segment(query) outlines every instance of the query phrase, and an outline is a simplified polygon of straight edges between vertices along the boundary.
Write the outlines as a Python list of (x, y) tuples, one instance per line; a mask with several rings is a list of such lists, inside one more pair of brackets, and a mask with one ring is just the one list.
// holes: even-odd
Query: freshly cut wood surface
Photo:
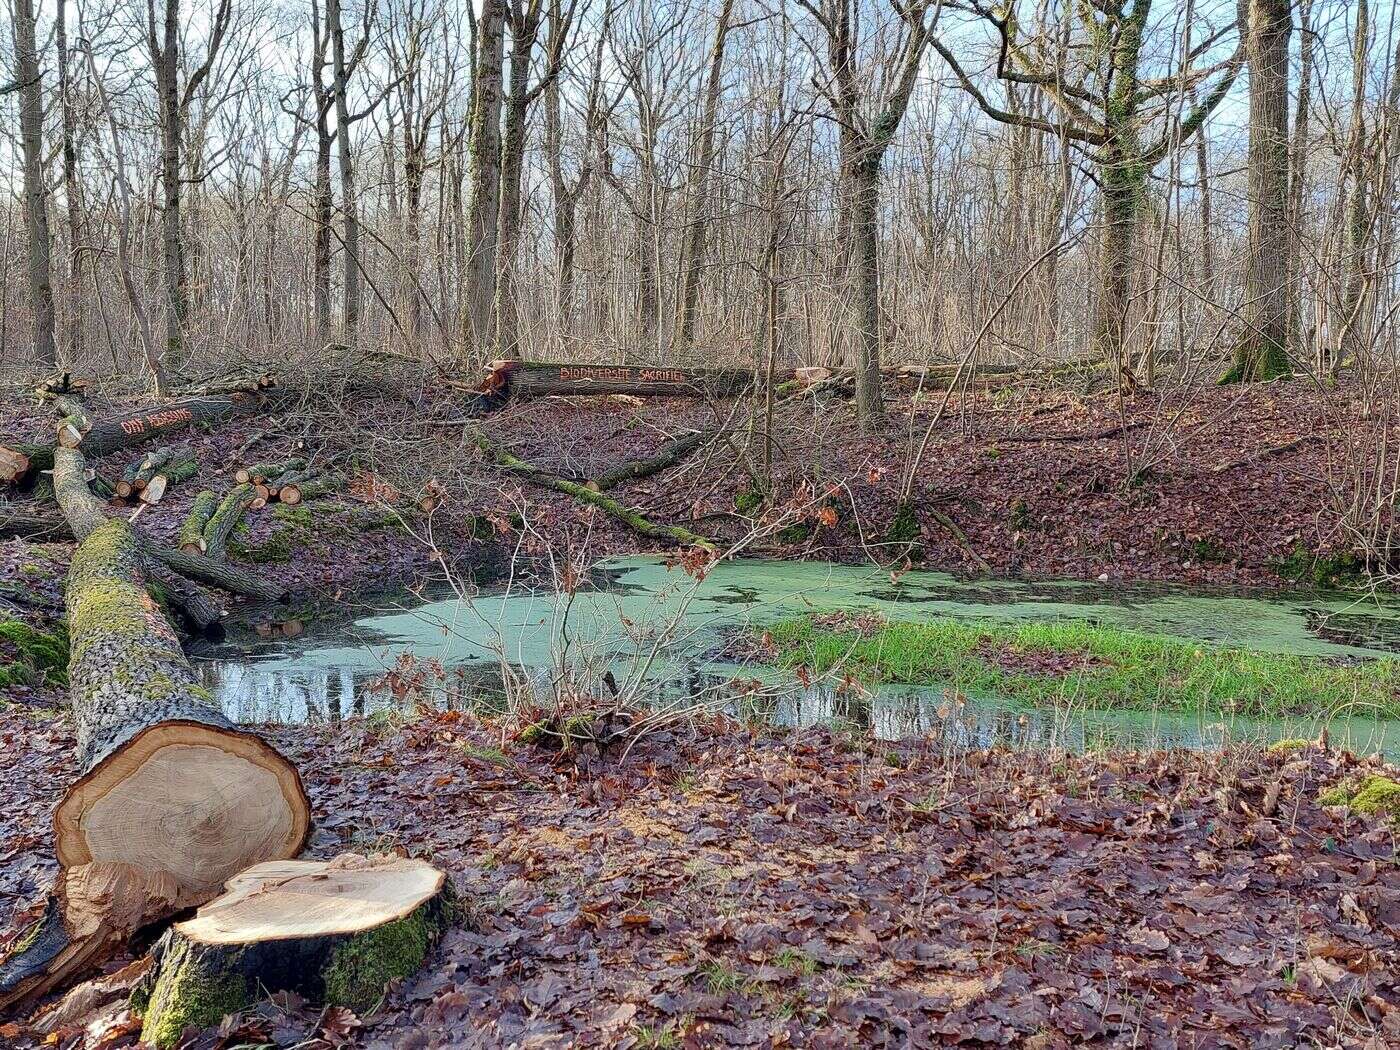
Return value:
[(289, 860), (261, 863), (231, 878), (226, 893), (200, 908), (195, 918), (176, 924), (181, 935), (207, 945), (242, 944), (258, 941), (277, 940), (363, 932), (407, 916), (442, 890), (445, 874), (423, 861), (398, 857), (369, 859), (357, 858), (329, 862)]

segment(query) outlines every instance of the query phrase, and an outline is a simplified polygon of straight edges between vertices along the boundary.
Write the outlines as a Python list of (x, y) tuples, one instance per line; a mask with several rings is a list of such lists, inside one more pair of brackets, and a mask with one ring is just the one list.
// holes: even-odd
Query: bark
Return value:
[(1249, 0), (1247, 43), (1250, 76), (1248, 170), (1249, 215), (1248, 219), (1243, 316), (1246, 328), (1235, 349), (1234, 362), (1221, 382), (1267, 381), (1290, 374), (1288, 357), (1291, 283), (1288, 272), (1291, 239), (1288, 226), (1289, 161), (1288, 108), (1289, 80), (1289, 39), (1292, 28), (1290, 0)]
[(696, 431), (670, 440), (653, 457), (630, 461), (599, 475), (591, 484), (599, 491), (606, 491), (626, 482), (640, 479), (657, 474), (683, 461), (699, 448), (715, 437), (715, 431)]
[(737, 395), (752, 385), (753, 375), (748, 369), (687, 369), (638, 366), (568, 365), (533, 362), (510, 361), (498, 363), (485, 385), (492, 390), (504, 390), (511, 398), (556, 395), (581, 395), (624, 394), (635, 396), (702, 397), (724, 398)]
[(383, 998), (390, 982), (408, 978), (422, 966), (431, 948), (454, 920), (456, 912), (450, 885), (443, 873), (421, 860), (345, 855), (331, 861), (287, 861), (261, 864), (229, 880), (227, 892), (199, 910), (195, 917), (171, 927), (152, 950), (153, 967), (132, 994), (132, 1009), (143, 1018), (142, 1042), (160, 1048), (175, 1045), (186, 1028), (212, 1028), (228, 1014), (249, 1007), (269, 994), (292, 993), (311, 1002), (365, 1014)]
[(479, 21), (469, 146), (472, 195), (468, 233), (468, 251), (464, 319), (468, 346), (480, 352), (494, 341), (493, 317), (501, 178), (501, 123), (504, 46), (505, 0), (485, 0)]
[(204, 530), (204, 549), (208, 559), (217, 560), (225, 558), (227, 542), (254, 498), (254, 485), (242, 482), (229, 492), (211, 515)]
[(178, 533), (177, 542), (181, 550), (187, 553), (204, 553), (208, 547), (204, 537), (204, 531), (219, 502), (216, 494), (211, 490), (202, 490), (196, 497)]
[(23, 154), (25, 215), (28, 239), (27, 265), (35, 331), (35, 353), (40, 366), (53, 367), (56, 363), (55, 324), (51, 274), (48, 196), (44, 175), (43, 121), (44, 117), (43, 87), (36, 46), (34, 0), (15, 0), (12, 10), (16, 77), (20, 85), (20, 142)]
[(295, 767), (256, 734), (235, 728), (211, 703), (186, 660), (173, 628), (149, 593), (147, 554), (128, 523), (104, 517), (100, 502), (88, 491), (82, 454), (60, 448), (54, 470), (55, 494), (78, 543), (70, 568), (65, 597), (70, 642), (69, 687), (80, 777), (54, 809), (55, 847), (61, 870), (54, 900), (33, 937), (0, 966), (0, 1007), (44, 992), (94, 963), (138, 928), (209, 899), (225, 880), (252, 864), (291, 857), (301, 850), (309, 830), (309, 804)]
[(178, 79), (179, 72), (180, 16), (179, 0), (164, 0), (163, 44), (156, 48), (154, 25), (151, 30), (152, 48), (160, 115), (162, 207), (162, 252), (166, 305), (166, 335), (165, 358), (167, 364), (178, 361), (183, 342), (183, 328), (187, 307), (181, 213), (180, 147), (183, 134), (183, 118)]
[[(170, 402), (155, 408), (133, 411), (88, 424), (85, 429), (79, 425), (65, 430), (59, 441), (66, 447), (76, 447), (90, 458), (95, 459), (194, 425), (209, 425), (244, 415), (278, 410), (290, 402), (289, 394), (280, 391), (258, 392), (234, 392), (225, 395), (189, 398)], [(31, 470), (48, 469), (52, 462), (51, 451), (47, 462), (31, 463)]]

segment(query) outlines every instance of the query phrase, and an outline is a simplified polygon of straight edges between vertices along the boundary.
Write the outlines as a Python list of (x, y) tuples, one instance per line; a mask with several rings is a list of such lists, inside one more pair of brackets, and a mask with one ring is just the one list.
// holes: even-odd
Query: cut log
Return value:
[(177, 538), (180, 549), (186, 553), (203, 553), (207, 546), (204, 536), (204, 531), (218, 504), (218, 497), (213, 491), (205, 489), (197, 494), (189, 512), (182, 525)]
[(211, 517), (204, 533), (206, 556), (211, 559), (223, 559), (226, 555), (227, 542), (255, 497), (253, 485), (243, 482), (227, 493)]
[(734, 397), (753, 384), (753, 372), (743, 369), (692, 369), (648, 366), (551, 364), (517, 361), (496, 361), (489, 365), (490, 372), (480, 387), (483, 393), (504, 393), (511, 398), (553, 395), (629, 394), (636, 396), (707, 397), (717, 398)]
[(122, 500), (130, 499), (136, 492), (136, 479), (145, 460), (144, 455), (134, 460), (125, 468), (121, 477), (115, 485), (115, 495)]
[(150, 452), (144, 457), (133, 481), (133, 490), (139, 493), (144, 490), (151, 480), (171, 459), (174, 453), (169, 447), (162, 447)]
[(143, 1019), (142, 1042), (168, 1048), (189, 1028), (210, 1028), (226, 1016), (276, 992), (293, 992), (312, 1002), (365, 1013), (382, 999), (390, 982), (413, 975), (456, 915), (450, 887), (443, 873), (420, 859), (346, 855), (331, 861), (286, 861), (259, 864), (229, 880), (225, 893), (167, 931), (153, 949), (153, 966), (132, 994), (132, 1010)]
[(344, 488), (346, 480), (343, 474), (329, 474), (316, 479), (290, 485), (283, 485), (279, 491), (279, 498), (281, 502), (294, 506), (304, 501), (337, 492)]
[(169, 461), (160, 472), (152, 476), (141, 493), (141, 502), (151, 505), (159, 503), (170, 486), (191, 479), (198, 472), (198, 463), (191, 453)]
[(207, 900), (231, 876), (252, 864), (294, 856), (303, 847), (309, 828), (309, 803), (295, 767), (257, 734), (237, 728), (215, 708), (187, 662), (175, 632), (148, 591), (145, 552), (129, 524), (106, 516), (84, 482), (82, 455), (63, 448), (56, 454), (55, 487), (60, 506), (79, 544), (70, 567), (65, 599), (70, 639), (69, 687), (80, 775), (54, 812), (55, 850), (62, 870), (56, 894), (62, 929), (54, 930), (52, 917), (0, 970), (0, 1006), (49, 990), (142, 926)]
[(31, 501), (27, 501), (20, 507), (5, 501), (0, 501), (0, 538), (18, 537), (38, 541), (52, 541), (64, 539), (69, 533), (68, 526), (61, 516), (50, 508), (47, 513), (35, 507)]
[(30, 468), (30, 456), (21, 448), (14, 448), (0, 445), (0, 479), (6, 483), (12, 483), (26, 475)]
[[(72, 399), (58, 398), (55, 405), (62, 411), (74, 410), (59, 424), (59, 445), (81, 449), (90, 458), (99, 458), (122, 449), (134, 447), (160, 436), (194, 425), (208, 425), (241, 415), (277, 411), (289, 406), (292, 400), (290, 392), (279, 390), (237, 391), (224, 395), (189, 398), (148, 409), (123, 413), (106, 420), (92, 421)], [(9, 445), (10, 450), (21, 452), (29, 458), (28, 474), (6, 478), (4, 470), (0, 470), (0, 480), (15, 484), (38, 471), (51, 469), (53, 465), (53, 445)]]
[(238, 469), (235, 473), (235, 481), (239, 484), (262, 484), (280, 477), (287, 472), (304, 469), (306, 465), (305, 459), (294, 458), (281, 462), (269, 462)]

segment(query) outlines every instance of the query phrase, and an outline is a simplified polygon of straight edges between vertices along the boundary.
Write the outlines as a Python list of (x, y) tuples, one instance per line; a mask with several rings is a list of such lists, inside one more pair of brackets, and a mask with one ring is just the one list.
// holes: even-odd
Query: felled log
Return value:
[(205, 553), (208, 558), (214, 560), (223, 559), (226, 555), (227, 542), (255, 497), (254, 488), (251, 484), (241, 483), (225, 496), (211, 516), (204, 530)]
[(706, 397), (720, 398), (737, 396), (753, 384), (753, 372), (743, 369), (693, 369), (650, 366), (550, 364), (518, 361), (494, 361), (487, 367), (491, 370), (481, 385), (481, 392), (502, 393), (512, 398), (557, 395), (627, 394), (635, 396)]
[(52, 510), (45, 512), (31, 505), (29, 500), (22, 506), (16, 506), (6, 501), (0, 501), (0, 538), (18, 537), (31, 540), (48, 541), (63, 539), (70, 532), (62, 516)]
[(152, 949), (153, 966), (132, 994), (132, 1010), (143, 1019), (142, 1042), (161, 1048), (174, 1044), (185, 1029), (217, 1026), (223, 1017), (277, 992), (292, 992), (312, 1002), (365, 1013), (382, 998), (390, 981), (413, 975), (455, 916), (450, 887), (441, 871), (418, 859), (345, 855), (330, 861), (285, 861), (259, 864), (228, 880), (226, 893), (200, 908), (194, 918), (173, 925)]
[(293, 458), (285, 461), (261, 463), (238, 469), (235, 473), (235, 481), (239, 484), (264, 484), (270, 480), (275, 480), (287, 472), (305, 469), (306, 461), (300, 458)]
[(634, 531), (649, 538), (666, 540), (688, 546), (697, 546), (710, 551), (716, 550), (713, 541), (679, 526), (664, 525), (653, 522), (636, 509), (628, 507), (585, 484), (565, 479), (527, 462), (498, 447), (475, 428), (468, 433), (478, 448), (498, 467), (506, 470), (534, 484), (557, 491), (596, 507), (620, 521)]
[(174, 630), (147, 589), (148, 570), (142, 545), (128, 523), (107, 517), (81, 480), (82, 456), (65, 448), (56, 455), (55, 487), (62, 511), (79, 543), (70, 567), (65, 599), (70, 639), (69, 689), (80, 776), (54, 810), (55, 849), (61, 870), (52, 902), (34, 935), (0, 965), (0, 1008), (51, 989), (96, 961), (140, 927), (209, 899), (229, 877), (252, 864), (294, 856), (303, 846), (309, 827), (309, 803), (295, 767), (257, 734), (235, 727), (211, 704), (185, 657)]
[(151, 480), (171, 459), (174, 454), (172, 449), (168, 447), (160, 447), (147, 454), (142, 461), (133, 480), (133, 490), (138, 493), (144, 490)]
[(170, 486), (190, 479), (198, 472), (198, 463), (192, 453), (186, 453), (182, 456), (172, 459), (157, 473), (152, 476), (141, 491), (140, 496), (142, 502), (151, 505), (159, 503)]
[(281, 502), (290, 506), (295, 506), (307, 500), (339, 491), (345, 487), (346, 480), (343, 474), (334, 473), (307, 480), (288, 484), (284, 483), (280, 486), (278, 495)]
[(7, 483), (12, 483), (26, 475), (30, 469), (30, 455), (24, 450), (29, 447), (32, 451), (32, 446), (24, 446), (14, 447), (0, 446), (0, 479)]
[(218, 497), (213, 491), (205, 489), (197, 494), (191, 508), (181, 526), (177, 539), (180, 549), (187, 553), (203, 553), (207, 546), (204, 536), (204, 531), (218, 504)]

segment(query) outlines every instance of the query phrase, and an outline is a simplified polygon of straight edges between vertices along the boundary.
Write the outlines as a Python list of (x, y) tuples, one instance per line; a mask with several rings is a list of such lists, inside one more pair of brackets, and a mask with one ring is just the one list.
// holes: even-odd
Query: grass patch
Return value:
[(1076, 621), (1033, 622), (1020, 624), (943, 619), (924, 623), (891, 623), (866, 631), (815, 625), (809, 617), (785, 621), (769, 629), (780, 665), (824, 674), (840, 670), (868, 684), (891, 683), (952, 687), (971, 694), (996, 695), (1028, 704), (1053, 705), (1069, 701), (1100, 708), (1204, 710), (1263, 716), (1333, 713), (1344, 709), (1386, 717), (1400, 717), (1400, 661), (1390, 658), (1342, 665), (1324, 659), (1209, 645)]

